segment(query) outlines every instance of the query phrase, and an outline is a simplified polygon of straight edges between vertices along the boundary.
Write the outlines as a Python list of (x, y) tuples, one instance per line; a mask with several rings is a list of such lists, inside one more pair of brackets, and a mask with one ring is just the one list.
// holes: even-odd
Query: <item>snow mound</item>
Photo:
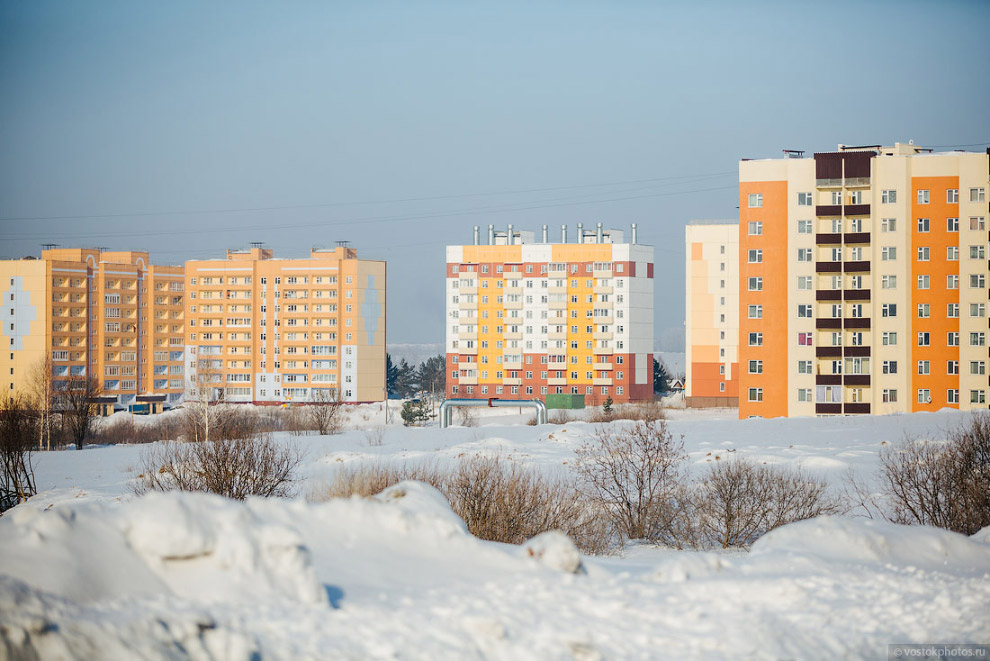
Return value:
[(577, 548), (567, 535), (559, 531), (550, 531), (535, 536), (523, 544), (521, 551), (524, 557), (532, 558), (545, 566), (555, 570), (573, 574), (581, 574), (586, 573), (581, 560), (581, 555)]
[(931, 570), (949, 569), (977, 574), (990, 573), (990, 547), (960, 534), (940, 529), (922, 526), (906, 526), (881, 521), (835, 517), (821, 517), (780, 527), (754, 542), (750, 554), (754, 557), (782, 554), (815, 558), (833, 563), (851, 563), (865, 565), (890, 565)]
[(976, 533), (971, 537), (974, 541), (981, 542), (986, 544), (990, 544), (990, 526), (987, 526)]
[(454, 513), (445, 497), (437, 489), (426, 483), (406, 480), (390, 487), (373, 497), (375, 501), (394, 507), (399, 511), (406, 530), (412, 530), (425, 525), (431, 527), (440, 535), (446, 537), (467, 534), (467, 528), (464, 522)]

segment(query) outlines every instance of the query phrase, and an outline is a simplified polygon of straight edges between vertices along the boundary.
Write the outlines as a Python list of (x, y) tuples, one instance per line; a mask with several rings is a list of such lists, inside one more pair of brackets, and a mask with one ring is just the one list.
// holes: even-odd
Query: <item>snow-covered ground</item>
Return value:
[[(990, 642), (990, 532), (970, 538), (948, 532), (848, 517), (823, 518), (785, 526), (760, 539), (749, 552), (700, 553), (631, 545), (615, 557), (581, 557), (563, 536), (544, 535), (519, 548), (472, 538), (436, 491), (419, 483), (404, 483), (375, 498), (309, 503), (302, 499), (234, 502), (203, 494), (131, 495), (130, 484), (141, 465), (142, 446), (115, 446), (37, 454), (39, 495), (0, 518), (0, 658), (72, 658), (197, 658), (208, 659), (296, 658), (586, 659), (611, 658), (886, 658), (888, 643)], [(968, 417), (960, 412), (822, 419), (736, 420), (734, 411), (674, 410), (671, 423), (697, 468), (732, 454), (769, 462), (794, 464), (829, 478), (838, 488), (849, 471), (868, 483), (873, 480), (880, 446), (910, 436), (938, 438)], [(385, 425), (381, 404), (349, 409), (349, 431), (330, 437), (278, 435), (306, 452), (297, 487), (302, 495), (318, 487), (344, 463), (365, 460), (423, 461), (492, 453), (533, 466), (565, 471), (595, 426), (581, 421), (536, 427), (521, 424), (532, 414), (503, 409), (479, 411), (478, 426), (445, 430)]]

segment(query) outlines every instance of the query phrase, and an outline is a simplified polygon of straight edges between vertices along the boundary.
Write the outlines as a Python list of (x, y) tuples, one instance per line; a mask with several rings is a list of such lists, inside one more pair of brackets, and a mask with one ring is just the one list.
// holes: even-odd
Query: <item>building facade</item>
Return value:
[(270, 249), (229, 250), (225, 259), (187, 261), (185, 268), (188, 297), (186, 303), (186, 388), (188, 397), (263, 404), (304, 403), (330, 398), (352, 403), (381, 401), (385, 398), (386, 326), (386, 264), (382, 261), (358, 259), (355, 250), (340, 244), (335, 250), (313, 250), (307, 259), (276, 259)]
[(686, 345), (686, 405), (690, 407), (737, 407), (739, 379), (739, 249), (738, 222), (693, 222), (686, 227), (686, 337), (694, 339)]
[(0, 262), (0, 282), (3, 300), (3, 330), (7, 340), (0, 365), (9, 392), (26, 391), (36, 370), (44, 368), (48, 358), (55, 388), (64, 388), (68, 378), (96, 377), (107, 397), (115, 397), (119, 406), (135, 403), (139, 397), (174, 403), (182, 398), (184, 383), (184, 267), (151, 265), (148, 252), (112, 252), (95, 249), (44, 249), (40, 259), (7, 260)]
[[(745, 161), (740, 164), (739, 209), (739, 417), (881, 413), (986, 408), (988, 387), (988, 264), (987, 191), (990, 186), (990, 155), (983, 153), (935, 153), (909, 143), (892, 146), (844, 147), (812, 157)], [(702, 338), (689, 336), (688, 345), (700, 346)]]
[(630, 242), (624, 242), (621, 230), (586, 230), (579, 224), (575, 242), (567, 242), (567, 226), (562, 226), (560, 243), (549, 243), (546, 225), (539, 243), (532, 232), (498, 231), (489, 225), (487, 245), (480, 242), (479, 229), (475, 228), (473, 245), (447, 246), (446, 283), (446, 333), (447, 397), (459, 398), (545, 399), (547, 394), (582, 394), (587, 404), (600, 404), (611, 397), (614, 402), (648, 401), (653, 399), (653, 247), (638, 244), (635, 225)]

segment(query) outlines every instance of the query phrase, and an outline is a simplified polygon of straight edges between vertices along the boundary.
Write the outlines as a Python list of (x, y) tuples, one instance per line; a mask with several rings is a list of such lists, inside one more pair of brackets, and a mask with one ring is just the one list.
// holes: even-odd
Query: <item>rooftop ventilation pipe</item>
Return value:
[(488, 227), (488, 245), (494, 245), (495, 241), (495, 236), (494, 225), (490, 224)]
[(561, 243), (566, 245), (567, 241), (567, 225), (562, 223), (561, 228)]
[(508, 227), (507, 240), (507, 245), (513, 245), (513, 225), (509, 223)]
[(636, 245), (638, 237), (637, 224), (632, 222), (631, 227), (631, 243)]
[(542, 227), (542, 243), (546, 244), (547, 242), (548, 244), (548, 225), (544, 224)]
[(596, 239), (598, 244), (603, 244), (603, 230), (602, 223), (598, 221), (596, 231)]
[(473, 229), (473, 241), (474, 245), (479, 245), (480, 237), (480, 228), (476, 225)]
[(577, 243), (582, 244), (584, 243), (583, 223), (577, 223)]

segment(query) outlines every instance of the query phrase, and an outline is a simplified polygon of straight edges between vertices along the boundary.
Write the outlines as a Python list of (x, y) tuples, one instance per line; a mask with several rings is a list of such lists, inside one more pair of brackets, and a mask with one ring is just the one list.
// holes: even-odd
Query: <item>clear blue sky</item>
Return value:
[(617, 228), (639, 223), (641, 242), (657, 246), (657, 336), (670, 340), (683, 326), (684, 225), (689, 219), (735, 218), (737, 160), (781, 156), (781, 149), (831, 150), (836, 144), (915, 143), (983, 147), (990, 138), (990, 2), (779, 2), (775, 3), (543, 2), (92, 2), (0, 0), (0, 257), (38, 254), (42, 243), (151, 250), (156, 262), (177, 263), (263, 240), (281, 256), (305, 255), (311, 247), (348, 239), (362, 256), (389, 260), (389, 342), (442, 342), (444, 244), (470, 242), (472, 225), (556, 226), (600, 222)]

